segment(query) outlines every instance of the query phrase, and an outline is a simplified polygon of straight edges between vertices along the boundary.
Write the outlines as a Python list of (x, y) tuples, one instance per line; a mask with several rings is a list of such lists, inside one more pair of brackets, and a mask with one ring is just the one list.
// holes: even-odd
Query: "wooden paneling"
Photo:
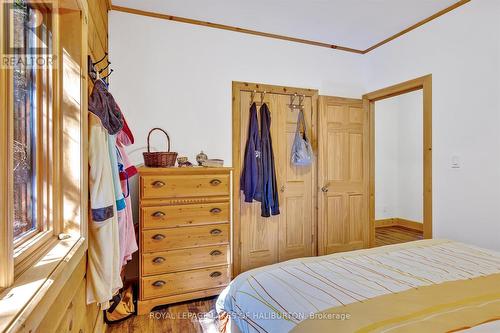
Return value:
[[(240, 203), (234, 207), (234, 241), (235, 247), (234, 251), (235, 273), (293, 258), (316, 255), (316, 216), (315, 207), (316, 193), (315, 189), (316, 163), (308, 167), (297, 167), (291, 164), (291, 151), (297, 125), (298, 111), (289, 109), (290, 97), (294, 93), (305, 96), (303, 102), (307, 134), (314, 148), (316, 148), (316, 117), (317, 93), (313, 90), (255, 84), (234, 82), (233, 87), (233, 106), (233, 164), (236, 168), (235, 177), (240, 177), (248, 133), (250, 101), (253, 90), (267, 92), (264, 99), (271, 113), (271, 137), (273, 144), (278, 190), (279, 188), (280, 215), (265, 218), (261, 217), (261, 207), (259, 202), (248, 203), (244, 201), (244, 197), (240, 192), (240, 183), (236, 181), (233, 189), (234, 201)], [(256, 101), (261, 97), (257, 92)]]
[(363, 248), (368, 246), (369, 240), (368, 197), (368, 145), (367, 118), (368, 112), (364, 112), (361, 100), (349, 99), (334, 97), (320, 96), (319, 125), (319, 185), (321, 189), (318, 217), (319, 242), (318, 249), (319, 254), (326, 254)]

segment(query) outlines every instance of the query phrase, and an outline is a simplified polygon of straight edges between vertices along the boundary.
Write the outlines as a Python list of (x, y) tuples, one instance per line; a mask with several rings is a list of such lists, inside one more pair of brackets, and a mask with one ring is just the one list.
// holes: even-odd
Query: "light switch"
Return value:
[(460, 157), (455, 155), (451, 157), (451, 168), (454, 169), (458, 169), (462, 166), (461, 165)]

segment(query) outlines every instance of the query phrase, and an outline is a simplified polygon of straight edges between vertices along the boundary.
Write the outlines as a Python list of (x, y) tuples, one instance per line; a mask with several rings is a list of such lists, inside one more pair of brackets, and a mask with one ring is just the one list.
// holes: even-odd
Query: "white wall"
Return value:
[[(111, 82), (111, 90), (121, 106), (136, 136), (137, 144), (130, 150), (133, 161), (142, 163), (142, 152), (145, 146), (147, 133), (150, 128), (158, 126), (168, 131), (172, 140), (172, 149), (194, 161), (194, 157), (203, 149), (211, 158), (223, 158), (227, 165), (231, 165), (231, 93), (232, 81), (243, 81), (319, 89), (321, 93), (349, 97), (359, 97), (363, 92), (363, 69), (359, 55), (283, 41), (140, 16), (111, 11), (109, 15), (109, 39), (110, 59), (115, 70)], [(160, 141), (161, 134), (155, 134), (154, 147), (160, 150), (165, 144)]]
[[(453, 239), (500, 250), (500, 38), (500, 0), (475, 0), (372, 52), (365, 58), (367, 71), (366, 91), (371, 91), (420, 76), (433, 73), (433, 213), (435, 237)], [(451, 169), (451, 158), (454, 154), (461, 157), (461, 169)]]
[(417, 222), (423, 222), (423, 99), (422, 90), (375, 102), (375, 219), (401, 218)]
[[(112, 76), (112, 91), (123, 109), (137, 138), (137, 143), (131, 150), (134, 162), (143, 162), (140, 152), (144, 149), (146, 132), (153, 126), (163, 126), (172, 136), (174, 150), (192, 159), (202, 148), (212, 157), (221, 157), (230, 165), (231, 155), (231, 81), (236, 80), (315, 88), (322, 94), (359, 97), (364, 93), (427, 74), (433, 73), (433, 202), (434, 236), (442, 238), (449, 238), (500, 250), (500, 42), (498, 35), (500, 28), (500, 0), (475, 0), (363, 56), (309, 46), (121, 13), (111, 11), (109, 23), (109, 41), (111, 60), (116, 71)], [(461, 169), (450, 169), (452, 154), (461, 157)], [(154, 146), (160, 148), (163, 144), (156, 140)]]
[[(226, 166), (232, 165), (232, 80), (319, 89), (321, 94), (348, 97), (360, 97), (364, 91), (363, 84), (364, 67), (359, 55), (299, 44), (141, 16), (112, 11), (109, 14), (109, 39), (110, 59), (115, 70), (111, 77), (111, 91), (119, 104), (136, 138), (136, 143), (127, 149), (134, 164), (143, 164), (142, 152), (146, 150), (146, 139), (148, 131), (154, 127), (164, 128), (170, 135), (172, 142), (172, 151), (177, 151), (180, 156), (187, 156), (195, 163), (195, 157), (202, 149), (211, 158), (223, 158)], [(138, 221), (137, 196), (137, 177), (131, 180), (131, 194), (134, 207), (135, 221)], [(153, 135), (152, 146), (157, 150), (165, 148), (164, 135), (158, 132)]]

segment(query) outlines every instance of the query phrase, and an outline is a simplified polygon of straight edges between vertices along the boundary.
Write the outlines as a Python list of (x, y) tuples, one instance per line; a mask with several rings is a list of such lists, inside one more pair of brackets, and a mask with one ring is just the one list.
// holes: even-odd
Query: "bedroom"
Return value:
[[(495, 0), (451, 1), (382, 0), (378, 1), (249, 2), (221, 0), (208, 4), (197, 1), (70, 0), (66, 1), (2, 1), (0, 152), (4, 162), (0, 167), (2, 229), (0, 233), (0, 331), (127, 332), (141, 331), (215, 332), (224, 327), (230, 332), (311, 330), (382, 331), (390, 326), (372, 326), (392, 319), (392, 330), (404, 332), (465, 330), (500, 331), (500, 312), (493, 301), (500, 258), (500, 193), (494, 185), (500, 181), (499, 135), (500, 47), (500, 3)], [(465, 301), (446, 297), (466, 296), (467, 283), (493, 284), (489, 293), (470, 292), (470, 298), (489, 297), (491, 309), (443, 318), (441, 327), (407, 303), (388, 312), (370, 316), (379, 303), (405, 295), (418, 305), (419, 290), (440, 294), (451, 303)], [(401, 177), (403, 162), (382, 164), (381, 144), (401, 143), (415, 135), (413, 175)], [(411, 109), (419, 122), (381, 127), (383, 107), (393, 102), (399, 115)], [(397, 270), (404, 274), (419, 274), (418, 282), (402, 279), (394, 285), (377, 276), (382, 273), (397, 255)], [(397, 178), (400, 186), (419, 185), (408, 198), (417, 213), (404, 215), (402, 190), (379, 190)], [(310, 279), (322, 284), (319, 296), (301, 280), (309, 267), (316, 271)], [(420, 320), (416, 327), (397, 327), (396, 319), (411, 315)], [(246, 154), (253, 128), (254, 147), (263, 146), (261, 154)], [(296, 264), (305, 265), (296, 277), (281, 275)], [(329, 311), (345, 320), (313, 320)], [(422, 307), (431, 308), (436, 300), (422, 292)], [(250, 325), (237, 311), (264, 318)], [(335, 312), (339, 305), (352, 311), (350, 320)], [(283, 285), (306, 292), (306, 300)], [(144, 161), (169, 168), (144, 167)], [(378, 291), (366, 297), (364, 286)], [(265, 190), (263, 201), (254, 189)], [(287, 311), (301, 314), (290, 320)], [(382, 197), (388, 191), (397, 201)], [(456, 286), (464, 295), (446, 289)], [(259, 291), (250, 297), (249, 285)], [(107, 145), (114, 139), (118, 149)], [(409, 124), (415, 131), (400, 129)]]

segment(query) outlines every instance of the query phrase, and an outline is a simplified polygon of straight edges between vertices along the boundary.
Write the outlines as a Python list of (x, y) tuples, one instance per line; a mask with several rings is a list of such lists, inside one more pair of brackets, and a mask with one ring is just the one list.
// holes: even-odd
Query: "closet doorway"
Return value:
[[(233, 171), (233, 276), (250, 269), (291, 259), (316, 255), (316, 232), (317, 228), (316, 199), (317, 195), (316, 172), (317, 168), (316, 161), (308, 167), (297, 167), (291, 164), (291, 152), (296, 130), (299, 111), (298, 105), (302, 104), (308, 137), (311, 141), (314, 151), (317, 151), (316, 139), (318, 90), (238, 82), (233, 82)], [(271, 132), (279, 197), (280, 214), (266, 218), (261, 217), (261, 206), (259, 202), (248, 203), (244, 202), (244, 194), (240, 192), (240, 180), (248, 134), (250, 108), (252, 101), (256, 102), (258, 111), (262, 103), (267, 104), (271, 114)]]
[(369, 115), (370, 140), (369, 169), (369, 185), (370, 201), (369, 206), (370, 246), (377, 246), (400, 243), (425, 238), (432, 238), (432, 76), (428, 75), (367, 94), (363, 96), (364, 107)]

